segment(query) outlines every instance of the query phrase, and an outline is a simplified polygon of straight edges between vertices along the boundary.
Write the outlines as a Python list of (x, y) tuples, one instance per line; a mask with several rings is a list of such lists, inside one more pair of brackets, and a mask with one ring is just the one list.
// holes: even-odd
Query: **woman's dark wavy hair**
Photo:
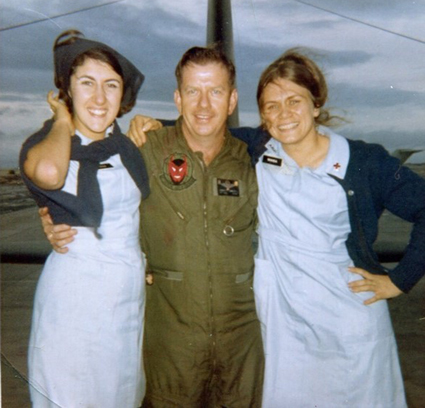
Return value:
[[(81, 53), (75, 58), (67, 75), (63, 76), (59, 75), (55, 72), (54, 82), (59, 91), (59, 99), (62, 99), (65, 103), (70, 113), (73, 113), (72, 100), (69, 94), (70, 78), (75, 72), (78, 67), (84, 64), (87, 59), (97, 60), (107, 64), (123, 79), (123, 72), (117, 58), (106, 50), (98, 48), (93, 48), (89, 50)], [(79, 30), (67, 30), (58, 36), (55, 41), (53, 48), (53, 51), (62, 46), (73, 44), (77, 38), (84, 38), (84, 36)], [(117, 117), (120, 117), (131, 110), (134, 106), (136, 101), (135, 100), (125, 105), (121, 105)]]

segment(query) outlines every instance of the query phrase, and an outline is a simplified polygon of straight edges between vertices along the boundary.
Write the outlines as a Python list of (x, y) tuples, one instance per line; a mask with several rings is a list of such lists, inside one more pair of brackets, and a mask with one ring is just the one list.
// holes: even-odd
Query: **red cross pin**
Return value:
[(341, 166), (338, 162), (333, 165), (333, 166), (336, 171), (338, 171)]

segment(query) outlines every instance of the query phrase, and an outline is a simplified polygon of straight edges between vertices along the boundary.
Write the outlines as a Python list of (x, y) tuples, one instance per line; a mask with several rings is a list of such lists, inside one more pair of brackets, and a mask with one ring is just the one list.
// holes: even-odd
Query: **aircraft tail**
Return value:
[(400, 160), (402, 164), (406, 162), (409, 158), (409, 157), (415, 153), (423, 151), (425, 149), (396, 149), (392, 154), (392, 155)]

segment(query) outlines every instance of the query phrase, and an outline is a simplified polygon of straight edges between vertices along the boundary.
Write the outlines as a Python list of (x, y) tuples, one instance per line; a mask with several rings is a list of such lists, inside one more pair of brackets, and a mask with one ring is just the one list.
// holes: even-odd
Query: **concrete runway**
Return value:
[[(34, 292), (41, 269), (43, 260), (50, 248), (41, 229), (36, 209), (30, 208), (0, 216), (0, 248), (2, 256), (1, 275), (1, 327), (2, 358), (1, 363), (2, 407), (13, 408), (30, 408), (26, 358)], [(424, 301), (425, 278), (407, 295), (403, 295), (389, 302), (393, 322), (398, 344), (409, 408), (425, 408), (425, 305)], [(377, 247), (388, 259), (405, 244), (410, 228), (408, 224), (397, 220), (390, 215), (384, 215)], [(347, 407), (351, 408), (374, 408), (372, 407)]]

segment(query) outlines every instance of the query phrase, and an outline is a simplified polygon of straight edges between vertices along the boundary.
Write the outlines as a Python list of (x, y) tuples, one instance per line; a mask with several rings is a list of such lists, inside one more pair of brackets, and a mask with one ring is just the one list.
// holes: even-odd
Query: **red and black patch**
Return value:
[(167, 157), (164, 161), (163, 168), (163, 172), (160, 177), (161, 181), (169, 188), (176, 190), (184, 189), (190, 187), (196, 180), (192, 177), (193, 169), (193, 163), (191, 158), (185, 154), (179, 153), (173, 153)]

